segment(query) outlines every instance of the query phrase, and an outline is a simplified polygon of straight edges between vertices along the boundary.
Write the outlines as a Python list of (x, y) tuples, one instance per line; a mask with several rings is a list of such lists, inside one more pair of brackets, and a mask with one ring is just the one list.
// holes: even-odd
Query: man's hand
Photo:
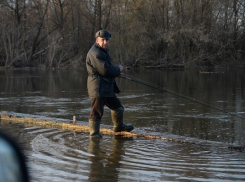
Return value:
[(123, 66), (119, 65), (118, 66), (120, 70), (120, 73), (124, 72), (123, 71)]

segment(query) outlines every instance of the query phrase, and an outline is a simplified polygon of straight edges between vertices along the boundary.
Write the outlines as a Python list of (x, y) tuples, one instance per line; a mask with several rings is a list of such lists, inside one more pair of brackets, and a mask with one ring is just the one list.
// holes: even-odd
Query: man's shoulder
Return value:
[(105, 56), (107, 53), (100, 48), (95, 44), (90, 48), (90, 49), (88, 53), (88, 54), (92, 54), (94, 56)]
[(99, 54), (101, 50), (100, 49), (99, 47), (94, 44), (90, 49), (88, 53), (93, 54)]

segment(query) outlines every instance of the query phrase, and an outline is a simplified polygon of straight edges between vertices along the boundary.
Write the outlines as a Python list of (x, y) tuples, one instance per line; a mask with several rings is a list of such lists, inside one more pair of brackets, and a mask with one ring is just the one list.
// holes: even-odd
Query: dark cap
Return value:
[(95, 38), (99, 37), (107, 39), (110, 39), (111, 37), (111, 35), (109, 31), (103, 30), (99, 30), (97, 33), (96, 31)]

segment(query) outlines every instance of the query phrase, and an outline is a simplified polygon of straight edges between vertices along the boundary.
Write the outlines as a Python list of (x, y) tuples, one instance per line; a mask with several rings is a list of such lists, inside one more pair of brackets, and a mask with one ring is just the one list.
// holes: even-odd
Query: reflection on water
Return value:
[[(33, 126), (25, 127), (19, 124), (0, 124), (0, 128), (3, 128), (20, 140), (28, 155), (33, 181), (102, 181), (152, 181), (245, 181), (245, 153), (226, 149), (228, 144), (245, 146), (245, 121), (205, 106), (138, 84), (122, 79), (116, 79), (122, 92), (119, 96), (125, 108), (125, 114), (126, 122), (136, 126), (135, 133), (149, 134), (172, 138), (184, 138), (191, 141), (200, 141), (195, 144), (189, 143), (181, 143), (158, 140), (129, 139), (105, 135), (102, 140), (90, 141), (87, 133), (79, 132), (74, 133), (68, 130), (59, 130), (52, 128), (47, 129)], [(90, 101), (87, 95), (86, 86), (86, 71), (70, 71), (60, 70), (52, 71), (30, 70), (17, 70), (13, 71), (0, 71), (0, 110), (19, 116), (43, 119), (48, 118), (58, 122), (69, 122), (75, 114), (78, 124), (87, 124), (90, 110)], [(143, 70), (141, 71), (129, 71), (125, 73), (131, 76), (201, 101), (239, 115), (245, 117), (244, 89), (245, 77), (245, 70), (219, 72), (211, 74), (201, 74), (195, 71), (179, 71)], [(106, 109), (103, 119), (102, 127), (111, 127), (110, 110)]]
[(87, 158), (89, 159), (87, 160), (91, 161), (90, 171), (89, 178), (90, 181), (99, 181), (99, 179), (110, 179), (110, 181), (118, 181), (121, 165), (122, 158), (125, 153), (124, 148), (124, 144), (127, 140), (123, 139), (119, 139), (121, 138), (115, 136), (114, 138), (110, 138), (111, 140), (106, 142), (106, 148), (108, 147), (108, 143), (110, 142), (109, 146), (112, 147), (107, 152), (103, 140), (90, 140), (89, 143), (89, 153), (93, 155)]
[(245, 181), (245, 153), (235, 151), (227, 150), (227, 148), (214, 143), (206, 145), (203, 144), (197, 145), (186, 143), (167, 142), (159, 140), (136, 140), (105, 135), (102, 140), (90, 140), (86, 133), (79, 132), (75, 133), (68, 131), (60, 131), (56, 129), (43, 129), (39, 127), (33, 127), (25, 128), (20, 125), (7, 124), (0, 127), (13, 133), (16, 137), (21, 138), (21, 143), (25, 145), (25, 151), (28, 155), (31, 176), (33, 181), (106, 181)]

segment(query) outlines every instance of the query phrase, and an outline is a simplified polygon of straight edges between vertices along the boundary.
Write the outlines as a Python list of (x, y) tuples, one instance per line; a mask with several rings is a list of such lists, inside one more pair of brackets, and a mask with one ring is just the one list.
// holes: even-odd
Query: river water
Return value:
[[(215, 70), (211, 72), (201, 72), (197, 70), (127, 70), (125, 74), (144, 81), (172, 91), (177, 94), (171, 94), (122, 78), (116, 79), (121, 92), (118, 96), (125, 108), (125, 122), (133, 124), (135, 128), (134, 133), (158, 136), (174, 140), (177, 139), (186, 142), (178, 142), (166, 140), (135, 138), (130, 138), (108, 135), (104, 135), (102, 140), (91, 141), (86, 133), (67, 130), (60, 130), (53, 128), (43, 128), (36, 126), (25, 126), (21, 124), (0, 124), (0, 128), (12, 135), (18, 140), (28, 158), (28, 164), (32, 181), (40, 182), (47, 181), (55, 181), (59, 182), (66, 181), (218, 181), (222, 182), (233, 181), (245, 181), (245, 151), (231, 150), (227, 146), (245, 146), (245, 70)], [(25, 70), (0, 70), (0, 111), (5, 114), (51, 120), (58, 122), (70, 122), (75, 114), (78, 124), (87, 125), (90, 109), (90, 99), (88, 98), (86, 86), (87, 74), (84, 70), (43, 70), (27, 69)], [(101, 128), (112, 128), (112, 124), (109, 109), (105, 108)], [(220, 110), (180, 97), (177, 93), (218, 108)]]

